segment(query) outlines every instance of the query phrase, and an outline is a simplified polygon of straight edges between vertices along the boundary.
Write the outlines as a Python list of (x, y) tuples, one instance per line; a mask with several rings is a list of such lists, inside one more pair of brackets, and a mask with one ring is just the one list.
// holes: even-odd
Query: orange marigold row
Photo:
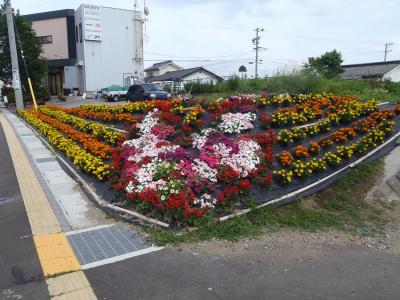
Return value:
[(46, 106), (49, 108), (53, 110), (57, 110), (65, 112), (65, 113), (77, 116), (83, 118), (95, 120), (107, 122), (136, 122), (136, 118), (133, 117), (132, 114), (128, 113), (119, 113), (101, 112), (86, 110), (79, 108), (64, 108), (56, 106)]
[(75, 129), (71, 126), (64, 123), (58, 120), (38, 112), (32, 111), (31, 114), (35, 115), (38, 119), (50, 125), (64, 134), (69, 138), (74, 141), (78, 142), (82, 144), (83, 148), (92, 154), (104, 159), (110, 158), (111, 150), (110, 146), (100, 141), (95, 137), (81, 132)]

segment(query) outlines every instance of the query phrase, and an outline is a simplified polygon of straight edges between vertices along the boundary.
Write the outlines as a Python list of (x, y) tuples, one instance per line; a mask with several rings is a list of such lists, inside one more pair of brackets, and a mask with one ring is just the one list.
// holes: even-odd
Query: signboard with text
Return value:
[(92, 5), (84, 5), (83, 11), (84, 23), (84, 36), (85, 40), (94, 41), (101, 41), (102, 39), (102, 25), (101, 10), (100, 6)]

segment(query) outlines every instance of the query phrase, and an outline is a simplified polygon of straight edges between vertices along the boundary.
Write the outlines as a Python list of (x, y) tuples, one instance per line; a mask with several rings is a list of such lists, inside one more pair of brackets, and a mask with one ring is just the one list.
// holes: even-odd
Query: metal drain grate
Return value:
[(73, 233), (67, 236), (81, 265), (83, 265), (118, 256), (140, 250), (150, 247), (149, 245), (129, 227), (120, 225), (114, 225), (109, 227), (96, 229), (83, 232)]

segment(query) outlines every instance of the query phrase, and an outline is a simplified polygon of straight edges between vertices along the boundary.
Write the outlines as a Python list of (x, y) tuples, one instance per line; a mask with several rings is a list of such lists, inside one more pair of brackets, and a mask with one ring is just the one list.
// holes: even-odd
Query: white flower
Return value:
[(201, 150), (204, 146), (210, 133), (214, 132), (215, 130), (212, 128), (206, 128), (201, 131), (201, 134), (197, 134), (197, 133), (192, 134), (193, 141), (192, 144), (194, 148), (197, 148)]
[(239, 173), (239, 176), (242, 178), (247, 177), (252, 170), (256, 169), (258, 164), (260, 163), (260, 159), (258, 155), (258, 152), (261, 148), (255, 141), (251, 140), (240, 140), (238, 144), (239, 145), (239, 149), (238, 153), (228, 155), (221, 158), (220, 165), (227, 165)]
[(158, 113), (158, 109), (153, 109), (153, 111), (149, 112), (144, 118), (141, 123), (137, 124), (137, 126), (139, 129), (140, 134), (144, 135), (149, 134), (154, 126), (158, 124), (159, 120), (159, 118), (156, 114)]
[(223, 131), (223, 132), (232, 134), (233, 133), (239, 133), (245, 130), (249, 129), (254, 128), (254, 124), (250, 123), (256, 120), (256, 114), (249, 112), (247, 113), (227, 113), (222, 115), (221, 117), (222, 123), (218, 125), (218, 128)]
[(193, 171), (197, 173), (197, 175), (201, 178), (206, 179), (211, 182), (217, 182), (217, 178), (216, 177), (218, 173), (218, 171), (217, 170), (210, 167), (204, 162), (198, 159), (194, 159), (193, 170)]
[(206, 193), (199, 198), (195, 198), (193, 202), (195, 204), (200, 204), (200, 207), (203, 208), (207, 207), (210, 208), (214, 208), (217, 201), (216, 199), (211, 197), (212, 196)]

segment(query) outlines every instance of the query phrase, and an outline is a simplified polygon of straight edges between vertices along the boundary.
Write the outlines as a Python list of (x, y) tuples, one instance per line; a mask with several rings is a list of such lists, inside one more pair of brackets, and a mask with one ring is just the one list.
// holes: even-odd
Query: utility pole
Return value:
[(387, 54), (387, 53), (392, 51), (392, 50), (388, 48), (394, 44), (391, 42), (390, 43), (386, 43), (385, 45), (384, 58), (384, 62), (386, 62)]
[(22, 94), (19, 69), (17, 51), (15, 37), (14, 26), (13, 15), (10, 0), (5, 0), (5, 8), (7, 23), (8, 32), (10, 49), (11, 62), (12, 66), (13, 86), (15, 94), (16, 108), (19, 109), (24, 109), (23, 99)]
[(255, 48), (254, 48), (256, 52), (255, 61), (255, 79), (259, 78), (258, 77), (258, 63), (259, 61), (258, 56), (258, 52), (262, 47), (259, 46), (259, 44), (260, 38), (259, 33), (264, 31), (264, 29), (262, 28), (258, 28), (258, 27), (255, 29), (256, 33), (256, 37), (252, 39), (253, 44), (255, 45)]

